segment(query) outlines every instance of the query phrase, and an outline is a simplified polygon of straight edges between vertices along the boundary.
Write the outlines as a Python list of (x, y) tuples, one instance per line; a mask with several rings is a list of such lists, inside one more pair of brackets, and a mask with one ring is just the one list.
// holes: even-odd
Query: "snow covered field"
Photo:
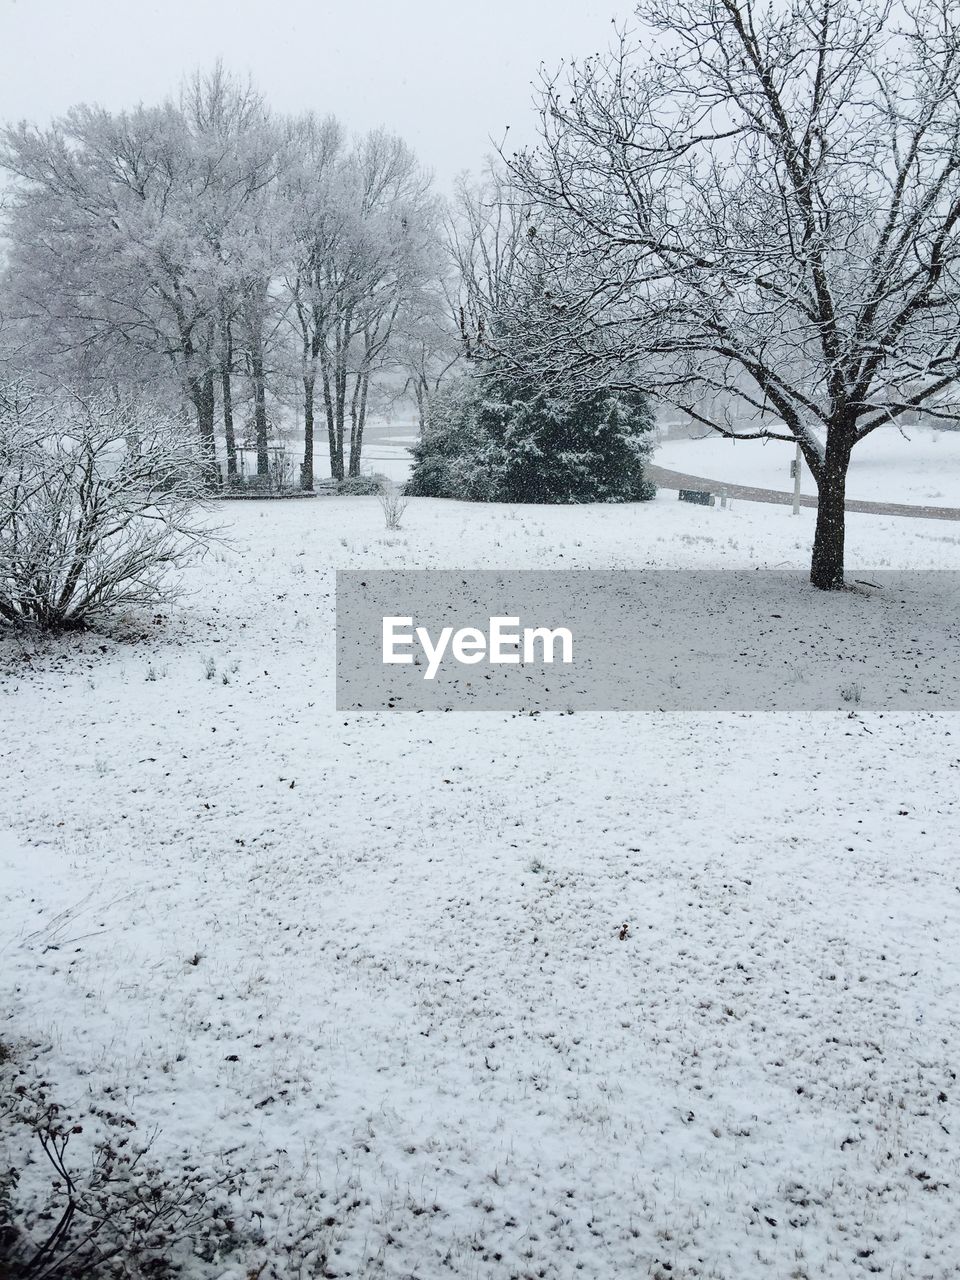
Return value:
[[(848, 476), (847, 495), (851, 499), (960, 507), (960, 432), (933, 431), (919, 428), (906, 428), (903, 434), (894, 428), (877, 430), (855, 447)], [(660, 466), (707, 478), (791, 492), (790, 464), (795, 455), (795, 446), (778, 441), (730, 440), (718, 436), (695, 440), (666, 440), (658, 449), (654, 459)], [(803, 464), (802, 493), (816, 495), (816, 486), (807, 467)]]
[[(372, 416), (365, 427), (362, 472), (366, 474), (386, 476), (397, 483), (402, 483), (408, 478), (412, 463), (409, 447), (419, 440), (419, 428), (417, 422), (403, 421), (395, 422)], [(283, 437), (290, 462), (292, 476), (303, 454), (303, 437), (297, 427), (287, 424)], [(318, 433), (314, 449), (314, 472), (317, 477), (326, 478), (331, 474), (325, 427), (323, 433)], [(223, 448), (223, 442), (218, 440), (218, 447)]]
[(398, 483), (402, 483), (408, 478), (412, 462), (409, 446), (413, 445), (419, 440), (419, 428), (414, 424), (385, 424), (374, 429), (376, 434), (371, 431), (372, 439), (367, 450), (369, 461), (364, 462), (364, 470), (384, 475)]
[[(194, 595), (162, 619), (128, 617), (111, 632), (0, 650), (0, 964), (5, 1002), (0, 1038), (53, 1082), (61, 1101), (82, 1112), (93, 1102), (131, 1110), (142, 1131), (161, 1126), (154, 1151), (244, 1173), (234, 1257), (189, 1265), (192, 1277), (633, 1277), (771, 1280), (954, 1277), (960, 1249), (960, 993), (956, 944), (960, 929), (960, 714), (883, 715), (852, 706), (824, 714), (359, 715), (333, 711), (333, 572), (336, 567), (577, 568), (807, 566), (814, 513), (737, 503), (729, 510), (689, 507), (668, 494), (644, 506), (524, 509), (412, 500), (401, 533), (386, 534), (375, 498), (225, 506), (234, 547), (213, 553), (189, 578)], [(960, 568), (960, 525), (851, 515), (848, 560), (858, 567)]]

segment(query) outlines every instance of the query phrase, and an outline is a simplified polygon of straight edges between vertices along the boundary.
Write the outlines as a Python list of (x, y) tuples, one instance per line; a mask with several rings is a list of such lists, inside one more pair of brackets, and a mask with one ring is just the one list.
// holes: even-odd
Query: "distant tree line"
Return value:
[(242, 406), (256, 445), (257, 473), (268, 473), (269, 400), (287, 398), (295, 386), (305, 433), (300, 483), (312, 486), (314, 435), (326, 436), (332, 476), (359, 475), (372, 380), (385, 371), (429, 387), (435, 360), (453, 360), (452, 327), (444, 318), (441, 210), (429, 179), (404, 141), (378, 129), (352, 142), (334, 117), (276, 117), (253, 88), (217, 68), (188, 82), (178, 100), (117, 113), (81, 105), (46, 130), (24, 123), (3, 133), (0, 162), (15, 179), (5, 228), (9, 247), (0, 303), (5, 348), (16, 355), (17, 372), (90, 393), (131, 386), (190, 408), (208, 466), (215, 468), (219, 435), (228, 480), (237, 474), (238, 404)]
[[(530, 205), (500, 166), (491, 165), (480, 182), (459, 178), (451, 200), (441, 201), (405, 142), (379, 129), (351, 142), (335, 117), (274, 115), (253, 87), (217, 68), (188, 80), (177, 100), (117, 113), (81, 105), (45, 130), (25, 123), (3, 132), (0, 162), (15, 179), (6, 224), (9, 252), (0, 295), (5, 349), (16, 351), (16, 375), (83, 394), (147, 394), (171, 412), (188, 410), (211, 483), (237, 482), (239, 448), (255, 449), (257, 476), (271, 474), (271, 420), (294, 404), (304, 432), (299, 484), (313, 488), (315, 446), (325, 438), (333, 478), (360, 477), (366, 419), (375, 396), (386, 385), (415, 402), (421, 430), (439, 439), (430, 408), (445, 379), (477, 379), (476, 404), (488, 404), (494, 383), (515, 407), (508, 429), (493, 430), (481, 455), (464, 455), (458, 469), (478, 468), (474, 482), (459, 493), (585, 497), (611, 491), (608, 476), (630, 458), (619, 492), (634, 492), (639, 453), (618, 443), (607, 457), (598, 437), (586, 451), (573, 443), (584, 412), (547, 406), (528, 379), (511, 388), (508, 364), (489, 369), (490, 338), (520, 327)], [(506, 481), (522, 451), (526, 460), (524, 485)], [(431, 491), (429, 466), (418, 473), (418, 490)], [(458, 393), (441, 401), (444, 422)]]

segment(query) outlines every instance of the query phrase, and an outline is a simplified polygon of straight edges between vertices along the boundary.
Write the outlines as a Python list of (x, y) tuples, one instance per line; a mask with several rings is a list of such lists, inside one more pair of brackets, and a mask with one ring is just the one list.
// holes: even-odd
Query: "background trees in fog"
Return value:
[(217, 428), (222, 428), (228, 481), (237, 475), (238, 406), (255, 441), (258, 475), (268, 472), (269, 404), (295, 377), (300, 387), (306, 437), (301, 479), (306, 488), (313, 483), (313, 441), (319, 389), (334, 477), (359, 474), (371, 378), (394, 361), (398, 322), (405, 318), (405, 355), (413, 322), (440, 271), (439, 208), (428, 177), (404, 142), (380, 129), (350, 144), (336, 120), (276, 118), (252, 87), (217, 69), (188, 81), (177, 102), (117, 113), (81, 106), (45, 130), (24, 123), (4, 134), (3, 164), (18, 180), (11, 196), (3, 311), (18, 340), (20, 367), (38, 377), (86, 390), (133, 386), (190, 406), (208, 465), (215, 467)]
[(612, 52), (575, 63), (541, 84), (538, 144), (488, 168), (478, 183), (463, 179), (443, 206), (405, 142), (381, 130), (351, 140), (335, 118), (277, 118), (252, 88), (217, 70), (188, 82), (178, 101), (116, 113), (81, 106), (47, 130), (23, 125), (5, 134), (2, 161), (16, 179), (7, 226), (10, 249), (2, 302), (9, 337), (30, 373), (80, 388), (135, 387), (189, 406), (212, 474), (220, 409), (228, 481), (237, 473), (238, 408), (255, 443), (259, 475), (268, 472), (270, 415), (295, 384), (305, 429), (301, 484), (312, 486), (316, 424), (325, 425), (332, 476), (359, 475), (367, 413), (378, 384), (409, 391), (424, 422), (439, 383), (458, 365), (496, 359), (499, 374), (572, 394), (646, 392), (720, 434), (796, 440), (820, 490), (811, 577), (823, 589), (843, 585), (845, 481), (852, 451), (870, 432), (916, 414), (956, 420), (960, 347), (960, 7), (955, 0), (860, 4), (847, 0), (789, 0), (771, 8), (746, 0), (646, 0)]

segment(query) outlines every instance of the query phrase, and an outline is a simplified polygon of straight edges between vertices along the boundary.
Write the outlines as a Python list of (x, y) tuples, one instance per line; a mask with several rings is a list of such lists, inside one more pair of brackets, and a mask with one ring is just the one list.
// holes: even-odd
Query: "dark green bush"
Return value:
[(523, 503), (642, 502), (655, 496), (656, 488), (643, 472), (650, 453), (653, 418), (645, 399), (637, 394), (596, 392), (589, 395), (549, 395), (514, 378), (499, 376), (488, 367), (452, 383), (435, 397), (421, 441), (414, 449), (415, 464), (405, 492), (412, 495)]

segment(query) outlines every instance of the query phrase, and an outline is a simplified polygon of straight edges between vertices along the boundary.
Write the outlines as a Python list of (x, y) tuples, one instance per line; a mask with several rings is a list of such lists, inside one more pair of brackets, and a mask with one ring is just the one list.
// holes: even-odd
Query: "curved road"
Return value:
[[(685, 489), (706, 491), (731, 498), (782, 505), (792, 505), (794, 500), (793, 492), (779, 491), (698, 477), (649, 464), (644, 471), (658, 486), (669, 489)], [(848, 499), (845, 504), (846, 511), (906, 517), (948, 520), (960, 520), (960, 508), (925, 506)], [(817, 496), (801, 495), (799, 505), (815, 509), (818, 505)]]

